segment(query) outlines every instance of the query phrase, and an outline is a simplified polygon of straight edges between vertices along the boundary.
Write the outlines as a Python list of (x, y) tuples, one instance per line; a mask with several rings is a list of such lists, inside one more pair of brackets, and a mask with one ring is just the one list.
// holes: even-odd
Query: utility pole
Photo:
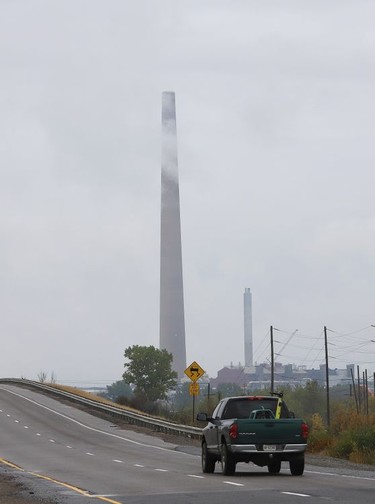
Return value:
[(357, 374), (358, 392), (358, 398), (359, 412), (362, 412), (362, 400), (361, 393), (360, 376), (360, 369), (358, 364), (357, 367)]
[(273, 394), (274, 390), (274, 351), (273, 332), (273, 327), (271, 324), (270, 328), (270, 332), (271, 348), (271, 394)]
[(327, 331), (327, 329), (325, 325), (324, 328), (325, 348), (326, 375), (326, 398), (327, 418), (327, 424), (329, 427), (330, 423), (330, 407), (329, 386), (329, 373), (328, 352)]
[(352, 382), (353, 389), (355, 401), (357, 414), (359, 414), (359, 406), (357, 397), (357, 393), (355, 383), (354, 375), (352, 367), (350, 367)]
[(368, 417), (368, 379), (367, 368), (365, 371), (366, 388), (366, 414)]

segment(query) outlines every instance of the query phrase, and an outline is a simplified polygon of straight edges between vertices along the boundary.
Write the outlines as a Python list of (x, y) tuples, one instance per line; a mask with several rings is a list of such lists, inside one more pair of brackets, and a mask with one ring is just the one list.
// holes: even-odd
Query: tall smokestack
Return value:
[(173, 354), (173, 369), (177, 372), (179, 377), (183, 377), (186, 366), (186, 354), (184, 308), (181, 235), (178, 167), (177, 158), (177, 140), (175, 102), (175, 92), (162, 92), (162, 155), (161, 178), (161, 244), (160, 267), (160, 349), (165, 349)]
[(245, 363), (245, 367), (249, 367), (253, 366), (253, 349), (252, 326), (252, 296), (250, 288), (245, 288), (244, 297), (244, 347)]

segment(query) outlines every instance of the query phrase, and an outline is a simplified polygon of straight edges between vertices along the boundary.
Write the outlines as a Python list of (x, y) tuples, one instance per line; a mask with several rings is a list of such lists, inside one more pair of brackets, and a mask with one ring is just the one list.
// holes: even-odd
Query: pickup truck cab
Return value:
[(288, 461), (290, 469), (292, 475), (302, 475), (304, 471), (304, 454), (307, 444), (308, 426), (302, 419), (294, 418), (294, 414), (288, 411), (280, 393), (280, 397), (270, 396), (243, 396), (226, 398), (220, 401), (211, 416), (201, 412), (197, 416), (197, 420), (209, 422), (203, 430), (202, 441), (202, 469), (204, 473), (214, 473), (216, 462), (221, 462), (223, 474), (229, 475), (234, 473), (238, 462), (251, 462), (262, 467), (267, 466), (270, 474), (280, 473), (281, 461)]

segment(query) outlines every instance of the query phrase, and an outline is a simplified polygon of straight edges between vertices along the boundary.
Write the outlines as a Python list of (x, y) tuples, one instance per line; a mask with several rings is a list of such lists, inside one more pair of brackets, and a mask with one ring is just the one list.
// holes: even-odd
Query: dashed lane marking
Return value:
[(113, 462), (118, 463), (125, 463), (121, 460), (114, 459)]
[(307, 494), (297, 493), (284, 491), (280, 493), (283, 493), (281, 494), (290, 495), (304, 497), (310, 497), (312, 496)]
[(235, 486), (243, 487), (245, 485), (243, 484), (237, 483), (229, 481), (224, 481), (223, 483), (230, 485)]
[(166, 469), (156, 468), (153, 470), (160, 472), (170, 472)]
[(204, 476), (196, 475), (188, 474), (187, 476), (192, 478), (201, 479), (205, 479), (205, 478)]

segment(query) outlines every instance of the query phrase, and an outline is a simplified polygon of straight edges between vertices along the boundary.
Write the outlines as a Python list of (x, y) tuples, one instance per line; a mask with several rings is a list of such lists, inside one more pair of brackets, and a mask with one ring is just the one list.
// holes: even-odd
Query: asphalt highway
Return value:
[(45, 395), (11, 385), (0, 385), (0, 465), (6, 468), (33, 488), (36, 493), (62, 504), (81, 504), (91, 502), (121, 504), (221, 504), (229, 502), (242, 504), (254, 501), (267, 504), (331, 502), (373, 504), (375, 492), (375, 472), (371, 471), (322, 467), (307, 465), (303, 477), (291, 477), (288, 464), (283, 465), (280, 475), (270, 476), (265, 468), (258, 468), (251, 464), (238, 464), (236, 474), (230, 477), (222, 475), (219, 463), (214, 474), (202, 474), (200, 464), (200, 451), (198, 447), (183, 446), (165, 442), (158, 437), (121, 428), (107, 421)]

